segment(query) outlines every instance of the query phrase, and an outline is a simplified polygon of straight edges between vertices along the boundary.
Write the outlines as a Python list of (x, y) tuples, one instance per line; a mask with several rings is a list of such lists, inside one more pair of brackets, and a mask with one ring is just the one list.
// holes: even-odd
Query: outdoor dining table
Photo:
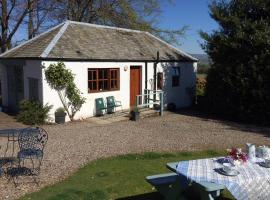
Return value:
[(225, 186), (235, 198), (239, 200), (257, 199), (260, 200), (266, 199), (270, 200), (270, 168), (265, 168), (259, 165), (260, 162), (263, 162), (263, 159), (257, 157), (255, 162), (248, 162), (238, 166), (233, 167), (240, 172), (238, 176), (226, 176), (219, 173), (218, 171), (222, 166), (222, 162), (226, 162), (224, 158), (218, 157), (220, 158), (213, 158), (183, 161), (175, 163), (167, 163), (167, 168), (181, 176), (185, 177), (187, 181), (191, 182), (200, 183), (209, 183), (209, 187), (223, 188), (219, 186)]
[(18, 128), (14, 129), (1, 129), (0, 132), (0, 137), (4, 137), (7, 138), (6, 148), (5, 150), (4, 157), (8, 156), (6, 155), (8, 151), (9, 147), (9, 144), (12, 143), (12, 155), (10, 156), (14, 156), (15, 147), (17, 142), (18, 142), (18, 138), (19, 134), (22, 129), (21, 128)]

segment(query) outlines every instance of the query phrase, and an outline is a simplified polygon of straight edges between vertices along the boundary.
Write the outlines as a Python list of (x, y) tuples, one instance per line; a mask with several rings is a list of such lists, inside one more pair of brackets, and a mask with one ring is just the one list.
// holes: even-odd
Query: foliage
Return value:
[[(93, 199), (97, 200), (112, 199), (140, 199), (155, 200), (162, 199), (156, 194), (148, 194), (154, 192), (151, 185), (145, 181), (145, 177), (150, 175), (169, 172), (165, 166), (167, 162), (172, 162), (210, 157), (214, 157), (226, 155), (225, 152), (207, 151), (201, 152), (191, 152), (169, 153), (155, 153), (155, 152), (139, 154), (130, 154), (109, 158), (96, 160), (82, 168), (65, 180), (53, 185), (44, 188), (37, 192), (25, 196), (20, 199), (24, 200), (31, 199), (44, 200), (48, 199), (52, 200), (65, 199)], [(222, 193), (222, 197), (225, 199), (233, 199), (227, 191)], [(188, 199), (198, 199), (193, 196)], [(190, 195), (195, 193), (190, 192)]]
[(60, 107), (56, 109), (55, 113), (60, 113), (61, 114), (65, 113), (65, 109), (62, 107)]
[(199, 96), (203, 96), (205, 95), (206, 81), (205, 77), (199, 76), (201, 77), (197, 77), (196, 82), (196, 95)]
[(77, 21), (97, 24), (113, 26), (125, 28), (136, 29), (144, 31), (148, 31), (156, 35), (169, 42), (174, 43), (179, 42), (179, 37), (182, 37), (187, 29), (187, 25), (178, 29), (172, 30), (160, 28), (158, 25), (159, 18), (161, 13), (162, 13), (161, 4), (165, 6), (172, 3), (174, 0), (167, 0), (163, 1), (157, 0), (135, 0), (137, 1), (129, 0), (116, 0), (112, 1), (88, 0), (81, 1), (63, 0), (59, 0), (54, 4), (58, 11), (52, 16), (56, 19), (62, 22), (67, 19)]
[(210, 65), (209, 64), (199, 63), (201, 62), (198, 63), (197, 72), (199, 74), (207, 74), (210, 67)]
[(270, 116), (270, 61), (270, 6), (270, 2), (262, 0), (235, 0), (225, 1), (221, 0), (219, 1), (214, 1), (209, 5), (211, 17), (218, 22), (220, 28), (212, 33), (208, 34), (202, 32), (201, 35), (205, 40), (204, 48), (210, 57), (212, 64), (207, 77), (206, 95), (209, 103), (209, 109), (218, 114), (222, 113), (226, 116), (243, 121), (259, 123), (269, 122)]
[(133, 106), (131, 109), (131, 112), (138, 113), (139, 112), (139, 108), (137, 106)]
[(24, 123), (25, 124), (29, 125), (44, 124), (48, 118), (48, 114), (52, 108), (52, 106), (47, 104), (44, 106), (42, 106), (39, 102), (35, 101), (24, 100), (22, 101), (21, 101), (19, 106), (20, 110), (17, 116), (17, 120)]
[(66, 69), (65, 64), (62, 62), (57, 62), (59, 63), (51, 64), (46, 70), (45, 68), (45, 73), (46, 79), (51, 88), (55, 89), (56, 90), (63, 105), (63, 107), (67, 113), (71, 121), (73, 120), (76, 113), (80, 110), (82, 106), (85, 102), (85, 98), (82, 97), (80, 91), (76, 86), (74, 82), (74, 76), (71, 72), (70, 70)]
[[(148, 31), (165, 40), (174, 44), (179, 43), (179, 38), (182, 37), (187, 29), (187, 25), (176, 29), (168, 29), (160, 28), (159, 23), (160, 16), (162, 12), (161, 5), (165, 6), (172, 3), (175, 0), (167, 0), (163, 1), (159, 0), (107, 0), (103, 1), (97, 0), (29, 0), (14, 0), (10, 1), (6, 0), (0, 0), (0, 44), (1, 52), (4, 52), (12, 47), (12, 41), (14, 41), (14, 36), (18, 31), (27, 34), (29, 40), (39, 33), (66, 20), (70, 20), (89, 23), (113, 26), (125, 28), (136, 29), (144, 31)], [(19, 43), (23, 41), (15, 41), (15, 45)]]

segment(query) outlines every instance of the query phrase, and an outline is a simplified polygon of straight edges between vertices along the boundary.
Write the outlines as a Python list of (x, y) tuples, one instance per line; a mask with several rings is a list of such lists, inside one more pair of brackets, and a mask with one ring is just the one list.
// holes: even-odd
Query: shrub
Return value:
[(197, 73), (200, 74), (207, 74), (208, 71), (210, 67), (210, 65), (201, 63), (198, 63)]
[(25, 124), (29, 125), (44, 124), (48, 118), (48, 114), (52, 107), (53, 106), (49, 105), (42, 106), (39, 102), (35, 101), (24, 100), (22, 101), (21, 101), (19, 106), (20, 110), (17, 116), (17, 120)]
[(202, 77), (197, 77), (196, 82), (196, 95), (199, 96), (204, 96), (205, 94), (206, 83), (206, 79)]
[(56, 109), (55, 113), (65, 113), (65, 109), (62, 107), (60, 107)]

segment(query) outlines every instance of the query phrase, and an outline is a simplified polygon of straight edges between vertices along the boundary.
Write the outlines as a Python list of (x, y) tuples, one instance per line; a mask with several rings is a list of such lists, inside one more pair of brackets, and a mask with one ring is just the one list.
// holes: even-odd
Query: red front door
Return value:
[(141, 94), (141, 66), (131, 66), (130, 69), (130, 105), (131, 107), (136, 105), (136, 96)]

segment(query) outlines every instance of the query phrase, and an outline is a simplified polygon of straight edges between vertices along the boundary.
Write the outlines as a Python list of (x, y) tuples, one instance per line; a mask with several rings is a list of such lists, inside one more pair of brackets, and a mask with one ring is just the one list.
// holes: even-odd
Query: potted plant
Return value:
[(56, 123), (61, 124), (65, 123), (65, 119), (66, 115), (65, 109), (63, 107), (59, 107), (55, 112), (55, 121)]
[(140, 113), (138, 107), (134, 107), (131, 111), (130, 113), (131, 117), (131, 120), (134, 121), (138, 121), (140, 118)]

